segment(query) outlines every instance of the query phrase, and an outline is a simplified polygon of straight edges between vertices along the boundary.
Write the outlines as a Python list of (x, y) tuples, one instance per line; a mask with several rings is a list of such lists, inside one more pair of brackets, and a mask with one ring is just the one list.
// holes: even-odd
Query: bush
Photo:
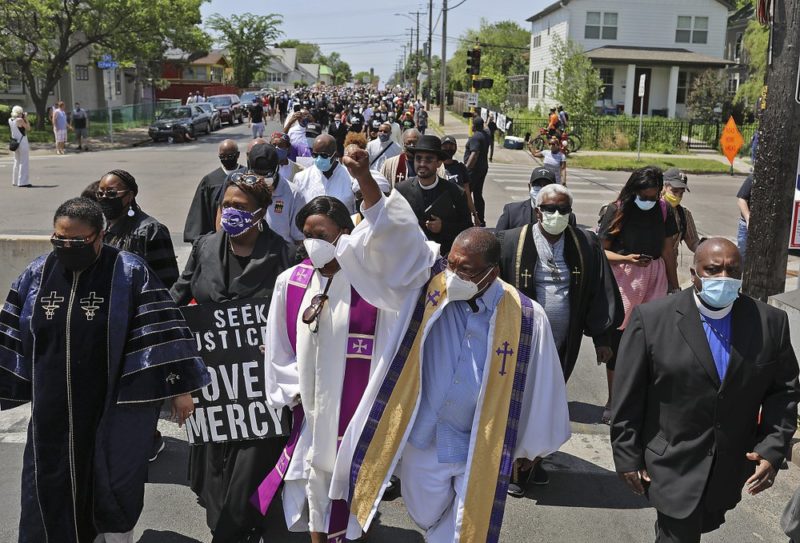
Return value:
[(0, 122), (3, 126), (7, 125), (10, 118), (11, 106), (0, 104)]

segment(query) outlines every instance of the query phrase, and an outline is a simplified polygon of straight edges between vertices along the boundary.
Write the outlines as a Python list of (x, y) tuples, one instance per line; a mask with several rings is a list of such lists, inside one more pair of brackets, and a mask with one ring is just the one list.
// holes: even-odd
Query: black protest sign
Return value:
[(180, 309), (194, 335), (198, 350), (208, 368), (211, 378), (210, 385), (193, 394), (195, 411), (186, 424), (189, 443), (194, 444), (260, 439), (289, 434), (291, 414), (288, 409), (276, 410), (269, 407), (266, 402), (264, 367), (264, 357), (259, 348), (265, 343), (267, 316), (270, 299), (262, 298), (187, 306)]

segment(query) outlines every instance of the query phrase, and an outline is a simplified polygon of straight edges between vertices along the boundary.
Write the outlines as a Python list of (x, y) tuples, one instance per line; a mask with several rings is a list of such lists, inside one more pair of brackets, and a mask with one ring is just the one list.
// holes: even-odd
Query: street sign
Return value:
[(478, 105), (478, 93), (468, 93), (467, 96), (467, 106), (470, 107), (477, 107)]
[(641, 74), (639, 79), (638, 96), (639, 97), (641, 98), (645, 96), (645, 90), (646, 74)]
[(724, 155), (729, 161), (732, 167), (733, 166), (734, 160), (738, 153), (744, 143), (744, 140), (732, 116), (731, 116), (728, 121), (723, 130), (720, 139), (720, 146)]
[(118, 67), (118, 63), (114, 60), (110, 54), (104, 54), (101, 58), (97, 63), (98, 68), (105, 70), (115, 69)]

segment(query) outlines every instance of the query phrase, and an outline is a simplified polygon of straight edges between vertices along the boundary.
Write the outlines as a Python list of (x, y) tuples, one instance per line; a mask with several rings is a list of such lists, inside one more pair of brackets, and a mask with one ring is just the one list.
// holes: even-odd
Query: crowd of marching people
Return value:
[[(308, 532), (313, 543), (366, 540), (381, 501), (402, 496), (410, 517), (433, 543), (498, 541), (507, 496), (524, 496), (529, 486), (549, 484), (546, 458), (571, 438), (566, 384), (575, 369), (583, 336), (592, 338), (597, 364), (606, 364), (609, 398), (604, 410), (619, 476), (636, 494), (645, 494), (657, 511), (656, 542), (693, 542), (721, 525), (744, 491), (756, 494), (770, 487), (786, 456), (797, 422), (798, 372), (785, 313), (741, 294), (742, 259), (736, 245), (722, 238), (699, 239), (691, 213), (681, 204), (690, 182), (683, 172), (647, 167), (634, 171), (615, 200), (604, 207), (596, 230), (578, 226), (564, 167), (543, 165), (530, 173), (530, 198), (506, 206), (496, 228), (486, 228), (483, 189), (492, 145), (490, 129), (477, 116), (461, 157), (455, 137), (431, 135), (425, 106), (407, 91), (360, 86), (315, 88), (260, 98), (258, 124), (277, 115), (283, 128), (264, 137), (263, 125), (243, 151), (230, 139), (218, 145), (219, 165), (199, 182), (182, 233), (193, 250), (180, 271), (168, 230), (136, 203), (141, 186), (129, 171), (109, 171), (55, 211), (51, 253), (32, 262), (12, 287), (0, 314), (0, 407), (33, 404), (22, 478), (21, 542), (129, 543), (141, 511), (148, 465), (165, 446), (155, 427), (164, 402), (178, 423), (195, 424), (203, 390), (221, 377), (202, 356), (181, 307), (227, 307), (246, 300), (268, 301), (259, 368), (266, 405), (292, 419), (281, 431), (263, 438), (192, 442), (188, 477), (215, 543), (278, 542), (287, 531)], [(682, 290), (677, 280), (677, 248), (682, 242), (694, 253), (690, 286)]]

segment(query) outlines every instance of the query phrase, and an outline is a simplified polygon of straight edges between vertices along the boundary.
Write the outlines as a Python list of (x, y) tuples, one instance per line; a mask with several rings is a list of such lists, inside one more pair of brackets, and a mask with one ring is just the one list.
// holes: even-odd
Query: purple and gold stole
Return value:
[[(474, 445), (467, 471), (468, 477), (459, 540), (464, 543), (498, 542), (512, 464), (532, 342), (534, 313), (532, 302), (511, 286), (501, 281), (504, 293), (495, 311), (495, 326), (485, 369), (483, 401), (478, 404), (479, 420), (474, 429)], [(363, 527), (369, 521), (380, 498), (381, 490), (396, 461), (421, 391), (420, 375), (422, 332), (446, 294), (443, 266), (438, 263), (433, 270), (433, 276), (421, 293), (404, 337), (385, 377), (355, 448), (350, 475), (350, 509)]]
[[(377, 318), (377, 309), (365, 301), (351, 286), (349, 327), (346, 350), (345, 370), (339, 416), (337, 448), (362, 397), (369, 380), (371, 363), (374, 347)], [(291, 460), (299, 438), (304, 416), (303, 406), (299, 404), (293, 410), (293, 425), (289, 440), (277, 464), (260, 485), (250, 502), (264, 515), (282, 482)], [(295, 268), (287, 284), (286, 316), (287, 332), (292, 347), (296, 352), (297, 330), (297, 319), (304, 296), (315, 269), (310, 265), (310, 261), (306, 260)], [(334, 500), (332, 504), (329, 532), (329, 541), (334, 542), (343, 541), (349, 518), (347, 502), (343, 500)]]

